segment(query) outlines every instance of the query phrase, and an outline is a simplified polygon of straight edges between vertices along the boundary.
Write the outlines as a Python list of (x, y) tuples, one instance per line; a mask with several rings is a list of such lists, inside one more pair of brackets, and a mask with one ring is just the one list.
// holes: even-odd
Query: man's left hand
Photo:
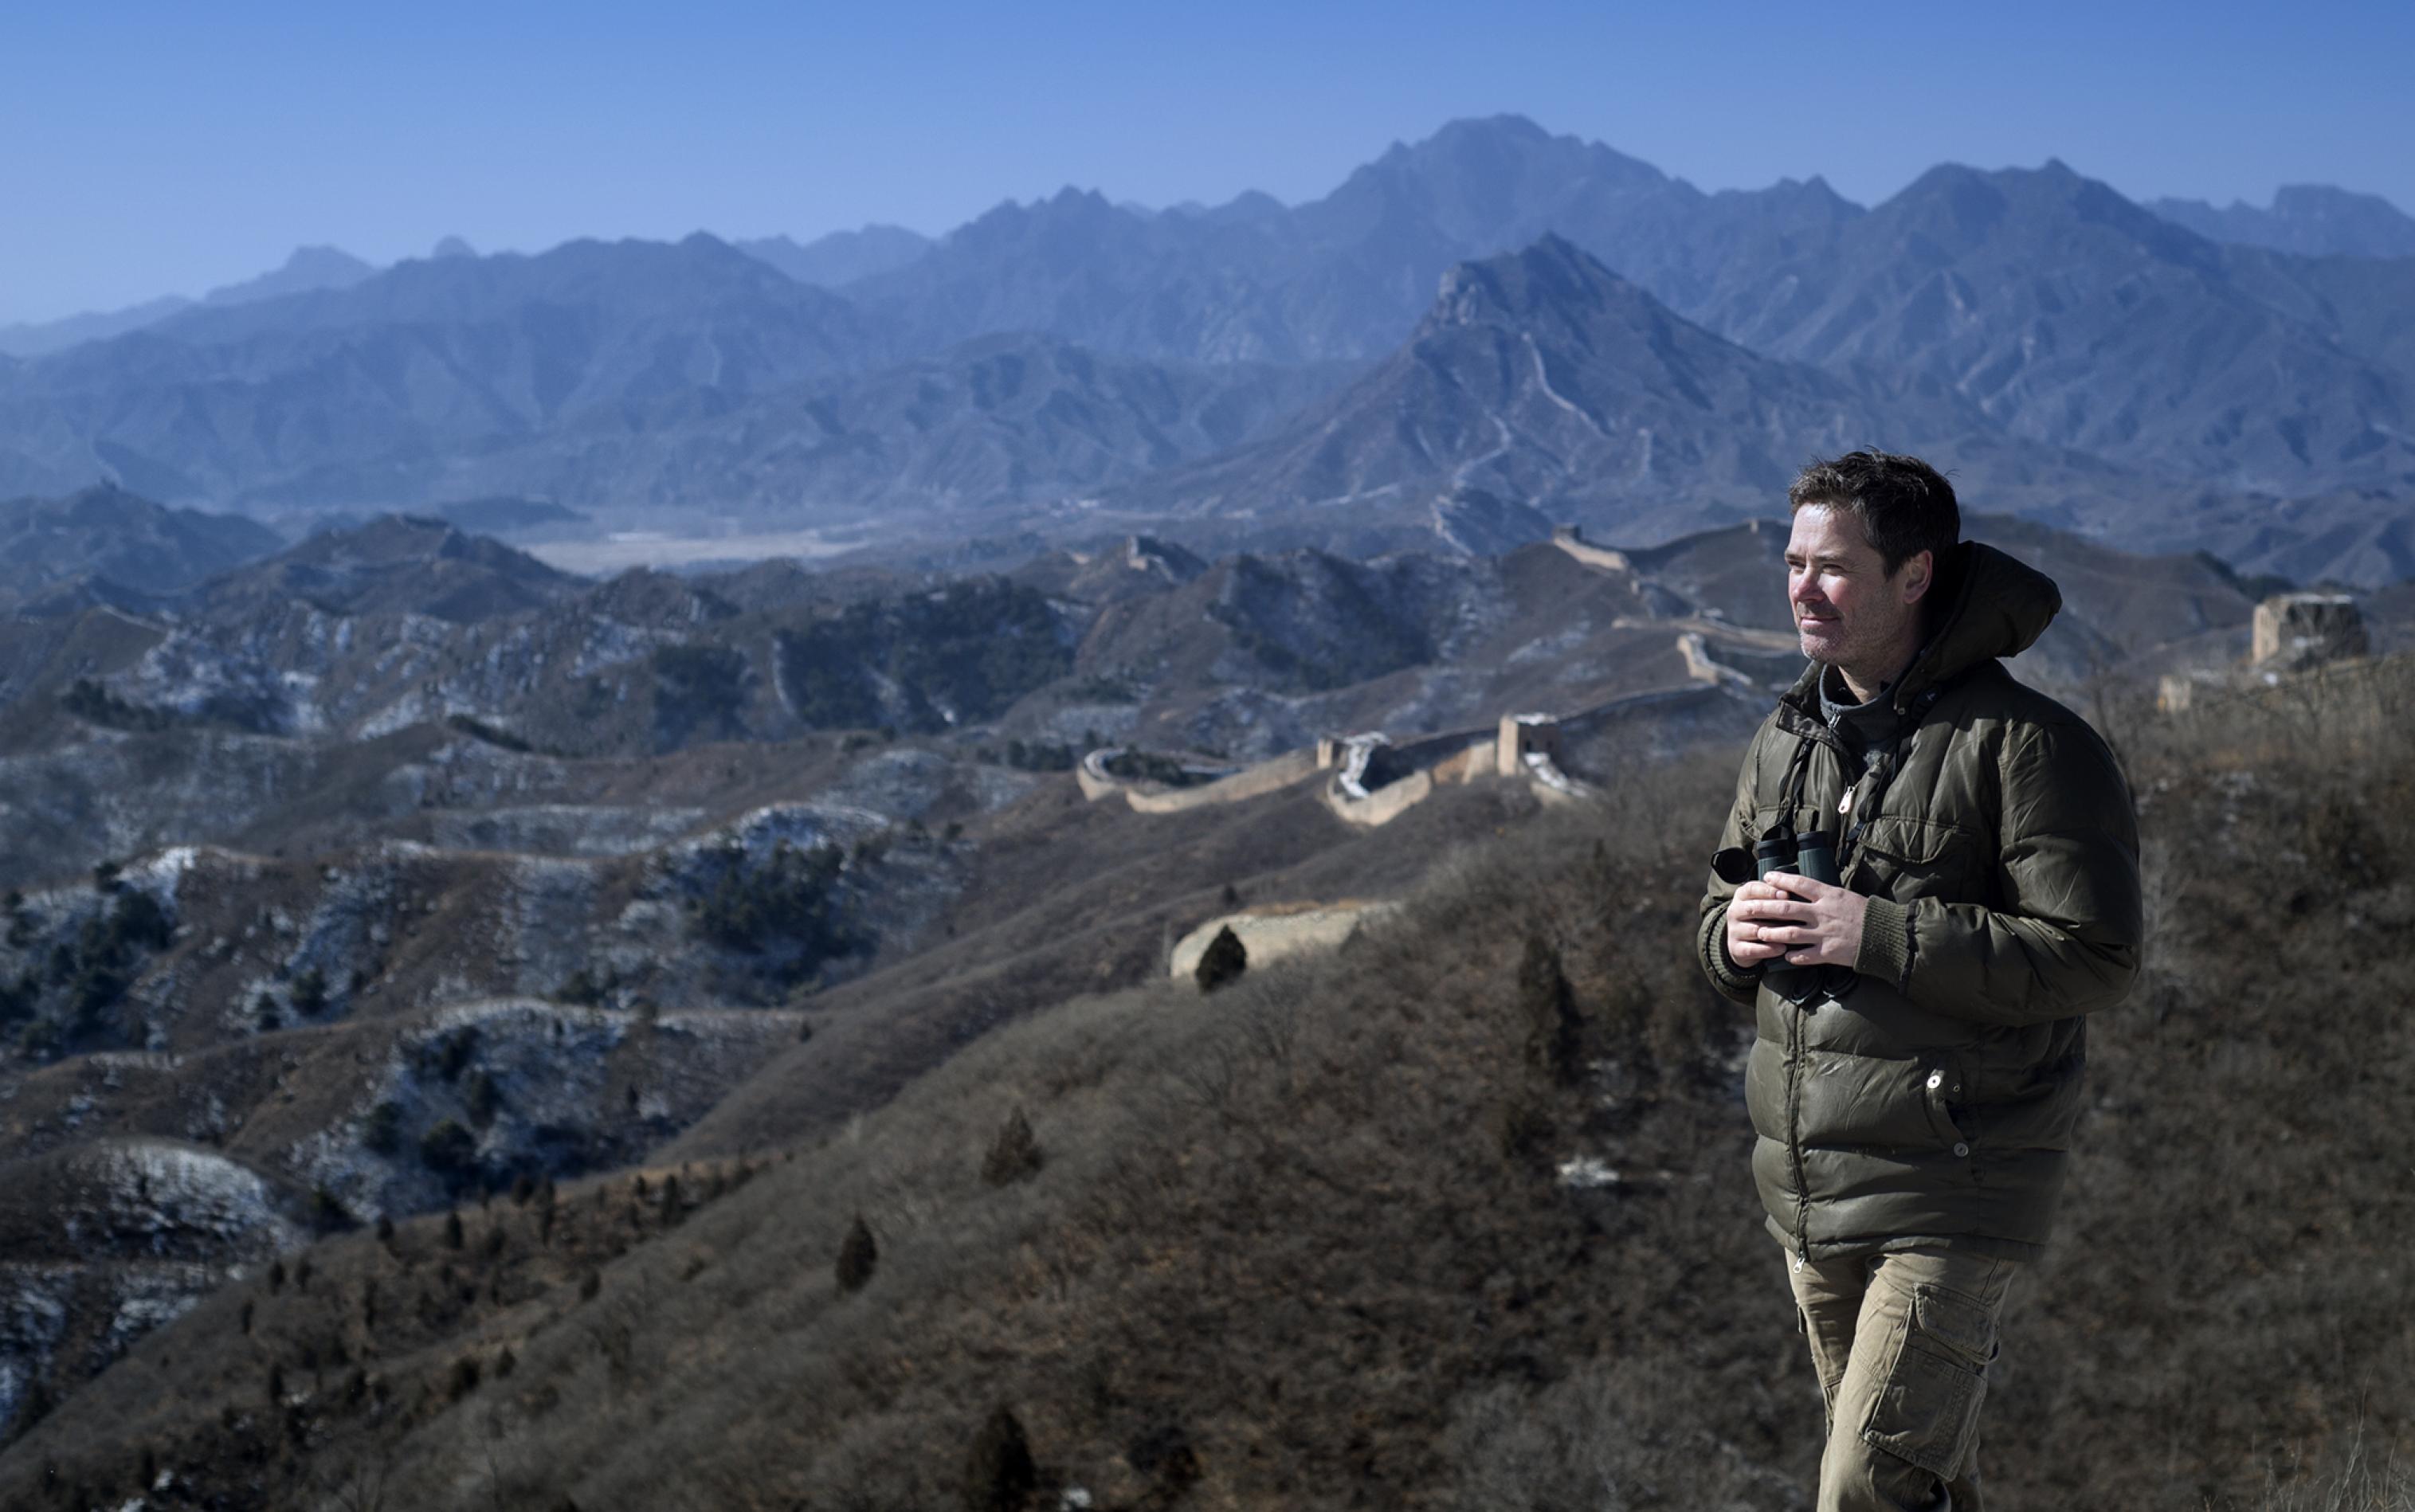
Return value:
[(1768, 943), (1787, 946), (1783, 960), (1792, 966), (1829, 965), (1852, 967), (1858, 958), (1868, 898), (1846, 888), (1779, 871), (1762, 879), (1793, 895), (1792, 899), (1762, 901), (1749, 906), (1753, 916), (1767, 921), (1762, 935)]

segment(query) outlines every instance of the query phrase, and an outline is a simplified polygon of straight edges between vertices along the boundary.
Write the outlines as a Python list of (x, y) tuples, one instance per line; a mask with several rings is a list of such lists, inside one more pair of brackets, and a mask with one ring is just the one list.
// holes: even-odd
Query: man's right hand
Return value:
[(1753, 909), (1737, 907), (1741, 904), (1765, 902), (1796, 902), (1794, 895), (1769, 883), (1757, 880), (1740, 884), (1732, 897), (1725, 923), (1725, 945), (1729, 957), (1738, 967), (1752, 968), (1781, 958), (1788, 948), (1784, 943), (1763, 943), (1759, 936), (1763, 929), (1783, 927), (1773, 921), (1761, 921), (1752, 917)]

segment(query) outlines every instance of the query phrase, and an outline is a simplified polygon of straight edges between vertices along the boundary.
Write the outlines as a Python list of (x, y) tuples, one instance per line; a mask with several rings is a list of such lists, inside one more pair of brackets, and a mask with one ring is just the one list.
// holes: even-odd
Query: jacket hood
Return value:
[[(2015, 656), (2035, 642), (2062, 608), (2060, 590), (2051, 578), (2000, 549), (1976, 542), (1962, 542), (1946, 554), (1934, 592), (1948, 606), (1908, 670), (1895, 684), (1892, 703), (1898, 711), (1908, 711), (1924, 691), (1934, 688), (1988, 661)], [(1813, 662), (1784, 699), (1808, 718), (1815, 714), (1820, 664)]]
[(2060, 590), (2050, 577), (2002, 551), (1978, 542), (1963, 542), (1953, 548), (1938, 587), (1951, 595), (1945, 615), (1897, 688), (1896, 706), (1901, 710), (1924, 688), (1941, 684), (1987, 661), (2015, 656), (2033, 644), (2062, 608)]

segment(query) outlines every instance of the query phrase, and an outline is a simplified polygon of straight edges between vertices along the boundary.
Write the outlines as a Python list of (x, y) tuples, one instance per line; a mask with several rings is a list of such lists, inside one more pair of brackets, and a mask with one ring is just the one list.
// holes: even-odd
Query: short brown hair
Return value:
[(1960, 537), (1958, 506), (1951, 485), (1940, 472), (1915, 457), (1859, 449), (1832, 459), (1815, 459), (1804, 468), (1788, 491), (1792, 512), (1816, 503), (1852, 514), (1859, 521), (1866, 540), (1881, 556), (1890, 577), (1911, 558), (1927, 549), (1939, 563)]

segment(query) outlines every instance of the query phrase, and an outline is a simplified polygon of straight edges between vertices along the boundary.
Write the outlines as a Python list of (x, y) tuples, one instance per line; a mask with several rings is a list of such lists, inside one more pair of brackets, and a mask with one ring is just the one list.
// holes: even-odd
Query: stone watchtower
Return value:
[(2362, 614), (2354, 600), (2346, 594), (2288, 593), (2267, 598), (2256, 607), (2253, 619), (2252, 665), (2256, 670), (2294, 671), (2369, 652), (2369, 638)]
[(1528, 752), (1539, 752), (1556, 761), (1561, 748), (1559, 726), (1554, 719), (1541, 714), (1504, 715), (1499, 722), (1496, 749), (1496, 773), (1504, 777), (1524, 774), (1523, 758)]

